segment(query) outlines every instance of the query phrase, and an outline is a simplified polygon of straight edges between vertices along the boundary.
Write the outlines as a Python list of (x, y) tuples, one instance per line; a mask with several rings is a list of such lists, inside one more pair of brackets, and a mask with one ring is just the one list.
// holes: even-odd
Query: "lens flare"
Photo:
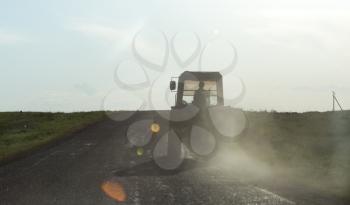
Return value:
[(127, 197), (123, 187), (120, 183), (113, 181), (107, 181), (102, 184), (101, 188), (106, 195), (111, 198), (119, 202), (123, 202), (125, 201)]
[(140, 148), (137, 148), (136, 153), (138, 156), (142, 156), (144, 153), (144, 149), (142, 147), (138, 147)]
[(153, 133), (158, 133), (160, 130), (160, 125), (156, 123), (152, 123), (150, 127), (150, 128)]

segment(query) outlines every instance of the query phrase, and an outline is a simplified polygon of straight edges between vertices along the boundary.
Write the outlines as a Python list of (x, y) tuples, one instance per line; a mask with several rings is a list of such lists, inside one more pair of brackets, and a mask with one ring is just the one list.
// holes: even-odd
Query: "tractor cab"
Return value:
[(168, 145), (169, 152), (174, 156), (180, 156), (182, 151), (179, 141), (185, 145), (193, 156), (197, 158), (207, 159), (215, 155), (216, 151), (222, 142), (227, 139), (236, 139), (242, 133), (245, 128), (246, 119), (243, 113), (238, 109), (224, 106), (223, 83), (222, 75), (218, 72), (197, 72), (185, 71), (178, 77), (172, 77), (170, 84), (170, 90), (175, 93), (175, 104), (171, 109), (169, 113), (169, 130)]
[[(173, 77), (170, 83), (170, 89), (172, 92), (176, 92), (175, 103), (174, 108), (178, 108), (186, 106), (188, 104), (199, 104), (203, 105), (207, 107), (212, 106), (224, 106), (223, 93), (223, 88), (222, 75), (218, 72), (195, 72), (185, 71), (178, 77), (178, 81), (176, 85), (175, 77)], [(199, 95), (204, 97), (198, 97)]]

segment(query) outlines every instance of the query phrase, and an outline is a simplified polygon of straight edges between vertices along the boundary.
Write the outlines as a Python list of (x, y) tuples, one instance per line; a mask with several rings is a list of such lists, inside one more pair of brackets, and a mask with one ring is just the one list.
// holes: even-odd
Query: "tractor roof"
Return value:
[(183, 82), (185, 80), (194, 80), (199, 81), (214, 80), (218, 80), (222, 79), (222, 75), (218, 72), (200, 72), (184, 71), (179, 77), (179, 81)]

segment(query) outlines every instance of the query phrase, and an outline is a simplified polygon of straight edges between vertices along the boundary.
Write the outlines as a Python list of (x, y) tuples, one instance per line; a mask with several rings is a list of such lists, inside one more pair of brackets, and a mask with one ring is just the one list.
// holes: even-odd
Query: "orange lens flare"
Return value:
[(123, 202), (127, 199), (126, 194), (123, 187), (120, 183), (113, 181), (107, 181), (102, 184), (101, 188), (104, 192), (106, 195), (115, 200), (119, 202)]
[(160, 125), (157, 123), (152, 123), (150, 127), (151, 131), (154, 133), (158, 133), (160, 130)]

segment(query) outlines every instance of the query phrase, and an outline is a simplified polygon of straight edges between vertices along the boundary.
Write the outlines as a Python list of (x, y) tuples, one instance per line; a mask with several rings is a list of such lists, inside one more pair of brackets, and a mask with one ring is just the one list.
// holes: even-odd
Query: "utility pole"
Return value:
[(335, 93), (336, 92), (332, 91), (332, 103), (333, 105), (332, 110), (334, 113), (335, 109)]
[(332, 91), (332, 97), (333, 103), (332, 107), (333, 105), (332, 110), (335, 111), (335, 104), (336, 102), (339, 107), (342, 112), (343, 110), (343, 109), (338, 100), (336, 97), (335, 91)]

